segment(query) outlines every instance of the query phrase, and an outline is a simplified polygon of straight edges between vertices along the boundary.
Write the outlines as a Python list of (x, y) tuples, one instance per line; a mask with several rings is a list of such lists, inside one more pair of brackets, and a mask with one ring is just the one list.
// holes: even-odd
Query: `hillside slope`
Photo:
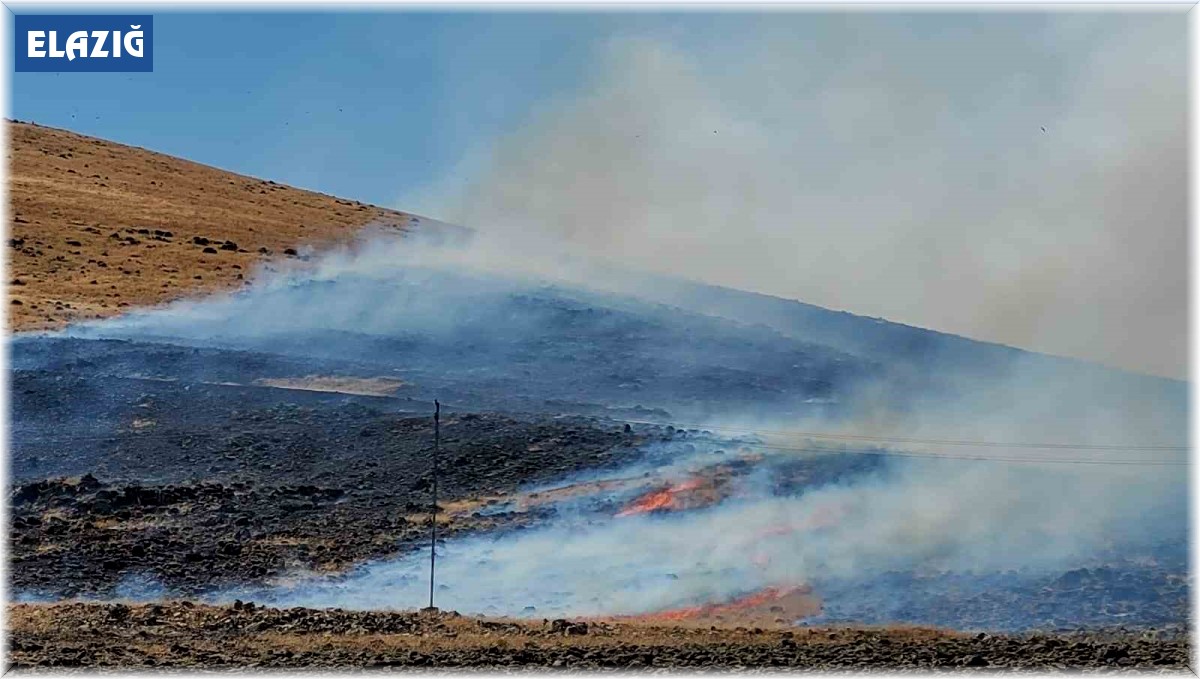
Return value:
[(288, 258), (288, 249), (327, 245), (350, 238), (360, 227), (371, 224), (404, 229), (411, 217), (403, 213), (244, 176), (170, 156), (36, 124), (9, 121), (9, 324), (12, 331), (58, 328), (71, 321), (115, 315), (128, 306), (153, 305), (190, 295), (242, 286), (254, 264), (274, 258)]

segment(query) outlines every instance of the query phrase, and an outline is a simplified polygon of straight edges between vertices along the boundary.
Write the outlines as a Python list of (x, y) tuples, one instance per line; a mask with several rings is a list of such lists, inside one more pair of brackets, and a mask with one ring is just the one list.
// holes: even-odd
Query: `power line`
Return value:
[[(793, 430), (750, 429), (676, 422), (607, 418), (611, 421), (654, 426), (672, 426), (679, 429), (708, 430), (746, 434), (769, 434), (821, 439), (883, 443), (901, 443), (996, 448), (1113, 451), (1170, 451), (1179, 452), (1191, 450), (1186, 446), (1068, 444), (1064, 443), (1008, 443), (992, 441), (979, 441), (839, 434)], [(1144, 466), (1190, 466), (1188, 461), (1085, 458), (1038, 458), (986, 455), (967, 455), (947, 453), (889, 450), (861, 450), (812, 446), (791, 446), (753, 442), (738, 442), (747, 447), (788, 452), (803, 452), (978, 461), (1033, 463)], [(196, 437), (216, 438), (224, 434), (211, 432), (146, 433), (122, 432), (104, 435), (64, 436), (38, 436), (37, 443), (68, 443), (92, 441), (102, 441), (117, 444), (139, 441), (179, 440)], [(239, 433), (228, 433), (230, 437), (243, 435)], [(440, 415), (440, 403), (437, 407)]]
[[(656, 426), (672, 426), (682, 429), (710, 430), (748, 434), (769, 434), (822, 439), (890, 443), (899, 443), (973, 447), (1127, 451), (1189, 451), (1191, 446), (1183, 445), (1097, 444), (1067, 443), (1004, 442), (956, 439), (947, 439), (848, 434), (793, 430), (752, 429), (702, 424), (616, 418), (608, 417), (609, 421)], [(56, 441), (67, 442), (110, 439), (114, 436), (97, 435), (93, 437), (70, 436), (62, 437), (40, 437), (44, 441)], [(143, 440), (154, 440), (155, 434), (133, 434)], [(408, 400), (388, 395), (381, 395), (376, 398), (396, 400)], [(191, 435), (218, 436), (208, 432), (199, 432)], [(184, 434), (166, 434), (163, 438), (176, 438)], [(151, 380), (155, 378), (131, 377), (135, 379)], [(459, 404), (465, 410), (472, 410)], [(456, 404), (447, 404), (454, 408)]]
[(1104, 445), (1096, 444), (1007, 442), (942, 439), (931, 439), (831, 433), (793, 430), (752, 429), (674, 422), (609, 418), (614, 421), (626, 423), (660, 426), (673, 426), (680, 429), (712, 430), (748, 434), (770, 434), (811, 438), (889, 443), (915, 443), (937, 445), (1008, 448), (1057, 449), (1083, 450), (1144, 451), (1189, 451), (1191, 446), (1180, 446), (1121, 444)]
[(809, 452), (831, 454), (848, 454), (890, 457), (901, 457), (996, 462), (1042, 464), (1040, 463), (1134, 466), (1168, 466), (1181, 467), (1190, 465), (1189, 461), (1141, 460), (1111, 460), (1095, 458), (1090, 459), (1078, 458), (1034, 458), (960, 455), (952, 454), (886, 450), (858, 450), (852, 449), (788, 446), (750, 443), (744, 445), (749, 448), (757, 448), (787, 452)]

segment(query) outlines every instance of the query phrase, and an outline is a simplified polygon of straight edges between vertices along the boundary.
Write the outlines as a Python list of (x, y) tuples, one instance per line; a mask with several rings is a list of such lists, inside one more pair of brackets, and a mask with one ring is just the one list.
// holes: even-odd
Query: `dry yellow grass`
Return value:
[[(989, 669), (1046, 670), (1115, 668), (1176, 670), (1186, 667), (1189, 646), (1185, 638), (1148, 639), (1138, 632), (1017, 636), (998, 634), (965, 634), (905, 626), (878, 628), (822, 628), (722, 626), (686, 627), (594, 620), (587, 623), (464, 617), (451, 612), (358, 612), (338, 610), (275, 609), (238, 605), (221, 607), (169, 601), (151, 605), (76, 603), (9, 605), (9, 659), (16, 670), (78, 668), (222, 669), (309, 668), (346, 669), (369, 668), (514, 671), (558, 668), (564, 671), (782, 671), (942, 671), (987, 665)], [(1113, 663), (1110, 650), (1121, 647), (1130, 662)]]
[(113, 316), (132, 306), (156, 305), (183, 297), (244, 286), (254, 265), (269, 260), (290, 258), (285, 251), (309, 246), (319, 248), (349, 241), (363, 225), (406, 229), (411, 217), (403, 213), (244, 176), (170, 156), (53, 128), (10, 121), (9, 178), (9, 324), (14, 331), (56, 328), (76, 320)]
[[(384, 612), (377, 615), (411, 618), (420, 622), (409, 632), (378, 633), (365, 630), (342, 634), (265, 631), (236, 634), (237, 641), (251, 645), (302, 650), (320, 640), (334, 647), (386, 647), (425, 650), (497, 647), (508, 644), (525, 647), (542, 646), (599, 647), (629, 643), (663, 646), (721, 642), (776, 644), (782, 635), (804, 644), (824, 645), (842, 643), (863, 633), (894, 640), (927, 641), (971, 636), (960, 632), (908, 625), (797, 628), (793, 625), (752, 627), (715, 624), (694, 627), (635, 620), (585, 619), (592, 625), (589, 634), (581, 636), (546, 635), (544, 622), (501, 617), (459, 616), (453, 613)], [(44, 634), (57, 634), (65, 631), (61, 624), (63, 616), (82, 615), (103, 619), (109, 605), (68, 602), (55, 604), (8, 604), (9, 629)], [(174, 635), (183, 629), (200, 630), (218, 628), (211, 624), (233, 613), (226, 607), (201, 604), (182, 609), (178, 603), (166, 602), (167, 613), (161, 621), (164, 631)], [(152, 604), (136, 604), (129, 607), (137, 614), (143, 614)], [(344, 613), (339, 610), (335, 615), (366, 616), (371, 613)]]

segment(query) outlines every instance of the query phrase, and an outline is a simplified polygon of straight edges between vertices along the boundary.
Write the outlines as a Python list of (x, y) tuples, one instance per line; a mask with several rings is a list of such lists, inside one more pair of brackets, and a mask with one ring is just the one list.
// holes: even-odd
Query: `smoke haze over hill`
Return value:
[[(783, 443), (751, 442), (748, 448), (774, 460), (865, 451), (810, 442), (803, 432), (880, 436), (887, 461), (792, 493), (779, 469), (768, 465), (737, 480), (732, 496), (713, 506), (666, 518), (622, 517), (593, 505), (559, 507), (553, 519), (527, 532), (491, 535), (448, 544), (444, 571), (453, 588), (441, 600), (467, 612), (519, 615), (530, 604), (539, 614), (634, 614), (733, 598), (758, 589), (875, 581), (893, 572), (997, 575), (1019, 569), (1019, 587), (1075, 569), (1107, 563), (1112, 554), (1177, 558), (1186, 534), (1186, 485), (1178, 472), (1186, 462), (1186, 390), (1183, 385), (908, 328), (920, 341), (851, 345), (851, 337), (906, 337), (901, 326), (850, 316), (844, 336), (835, 324), (843, 315), (776, 299), (755, 322), (748, 314), (760, 296), (736, 292), (730, 315), (709, 315), (661, 302), (686, 296), (650, 278), (549, 254), (521, 258), (485, 239), (440, 243), (433, 223), (412, 235), (376, 238), (322, 257), (303, 270), (266, 276), (238, 295), (179, 304), (74, 328), (67, 335), (271, 353), (301, 359), (309, 369), (403, 375), (412, 399), (470, 393), (481, 407), (574, 409), (592, 403), (613, 413), (646, 412), (709, 428), (787, 434)], [(417, 605), (425, 590), (422, 554), (365, 564), (348, 578), (300, 578), (278, 588), (236, 589), (226, 595), (291, 605), (368, 607)], [(730, 442), (698, 440), (661, 451), (665, 464), (690, 473), (725, 461)], [(665, 473), (650, 445), (643, 463), (609, 472), (618, 479)], [(218, 382), (224, 360), (187, 379)], [(845, 607), (870, 606), (850, 589), (833, 603)], [(1014, 612), (1005, 624), (1020, 628), (1045, 620)], [(63, 361), (64, 350), (42, 355), (26, 348), (32, 360)], [(694, 285), (693, 301), (712, 298), (718, 291)], [(132, 352), (136, 374), (159, 374), (163, 367), (138, 366)], [(606, 489), (595, 503), (623, 500)], [(888, 601), (918, 599), (894, 590)], [(92, 357), (84, 362), (92, 371), (105, 364)]]
[(1186, 375), (1186, 29), (1178, 17), (1162, 13), (826, 14), (800, 12), (731, 19), (712, 27), (700, 19), (672, 31), (630, 31), (607, 42), (581, 86), (538, 108), (523, 125), (464, 163), (460, 177), (407, 198), (413, 207), (508, 239), (560, 238), (582, 250), (637, 266), (983, 339), (1173, 377)]

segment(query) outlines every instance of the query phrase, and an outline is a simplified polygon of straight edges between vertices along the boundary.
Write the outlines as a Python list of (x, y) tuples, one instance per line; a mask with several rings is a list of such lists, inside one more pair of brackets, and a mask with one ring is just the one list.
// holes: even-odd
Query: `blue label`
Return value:
[(153, 17), (149, 15), (26, 15), (16, 14), (15, 19), (15, 71), (21, 72), (153, 72)]

